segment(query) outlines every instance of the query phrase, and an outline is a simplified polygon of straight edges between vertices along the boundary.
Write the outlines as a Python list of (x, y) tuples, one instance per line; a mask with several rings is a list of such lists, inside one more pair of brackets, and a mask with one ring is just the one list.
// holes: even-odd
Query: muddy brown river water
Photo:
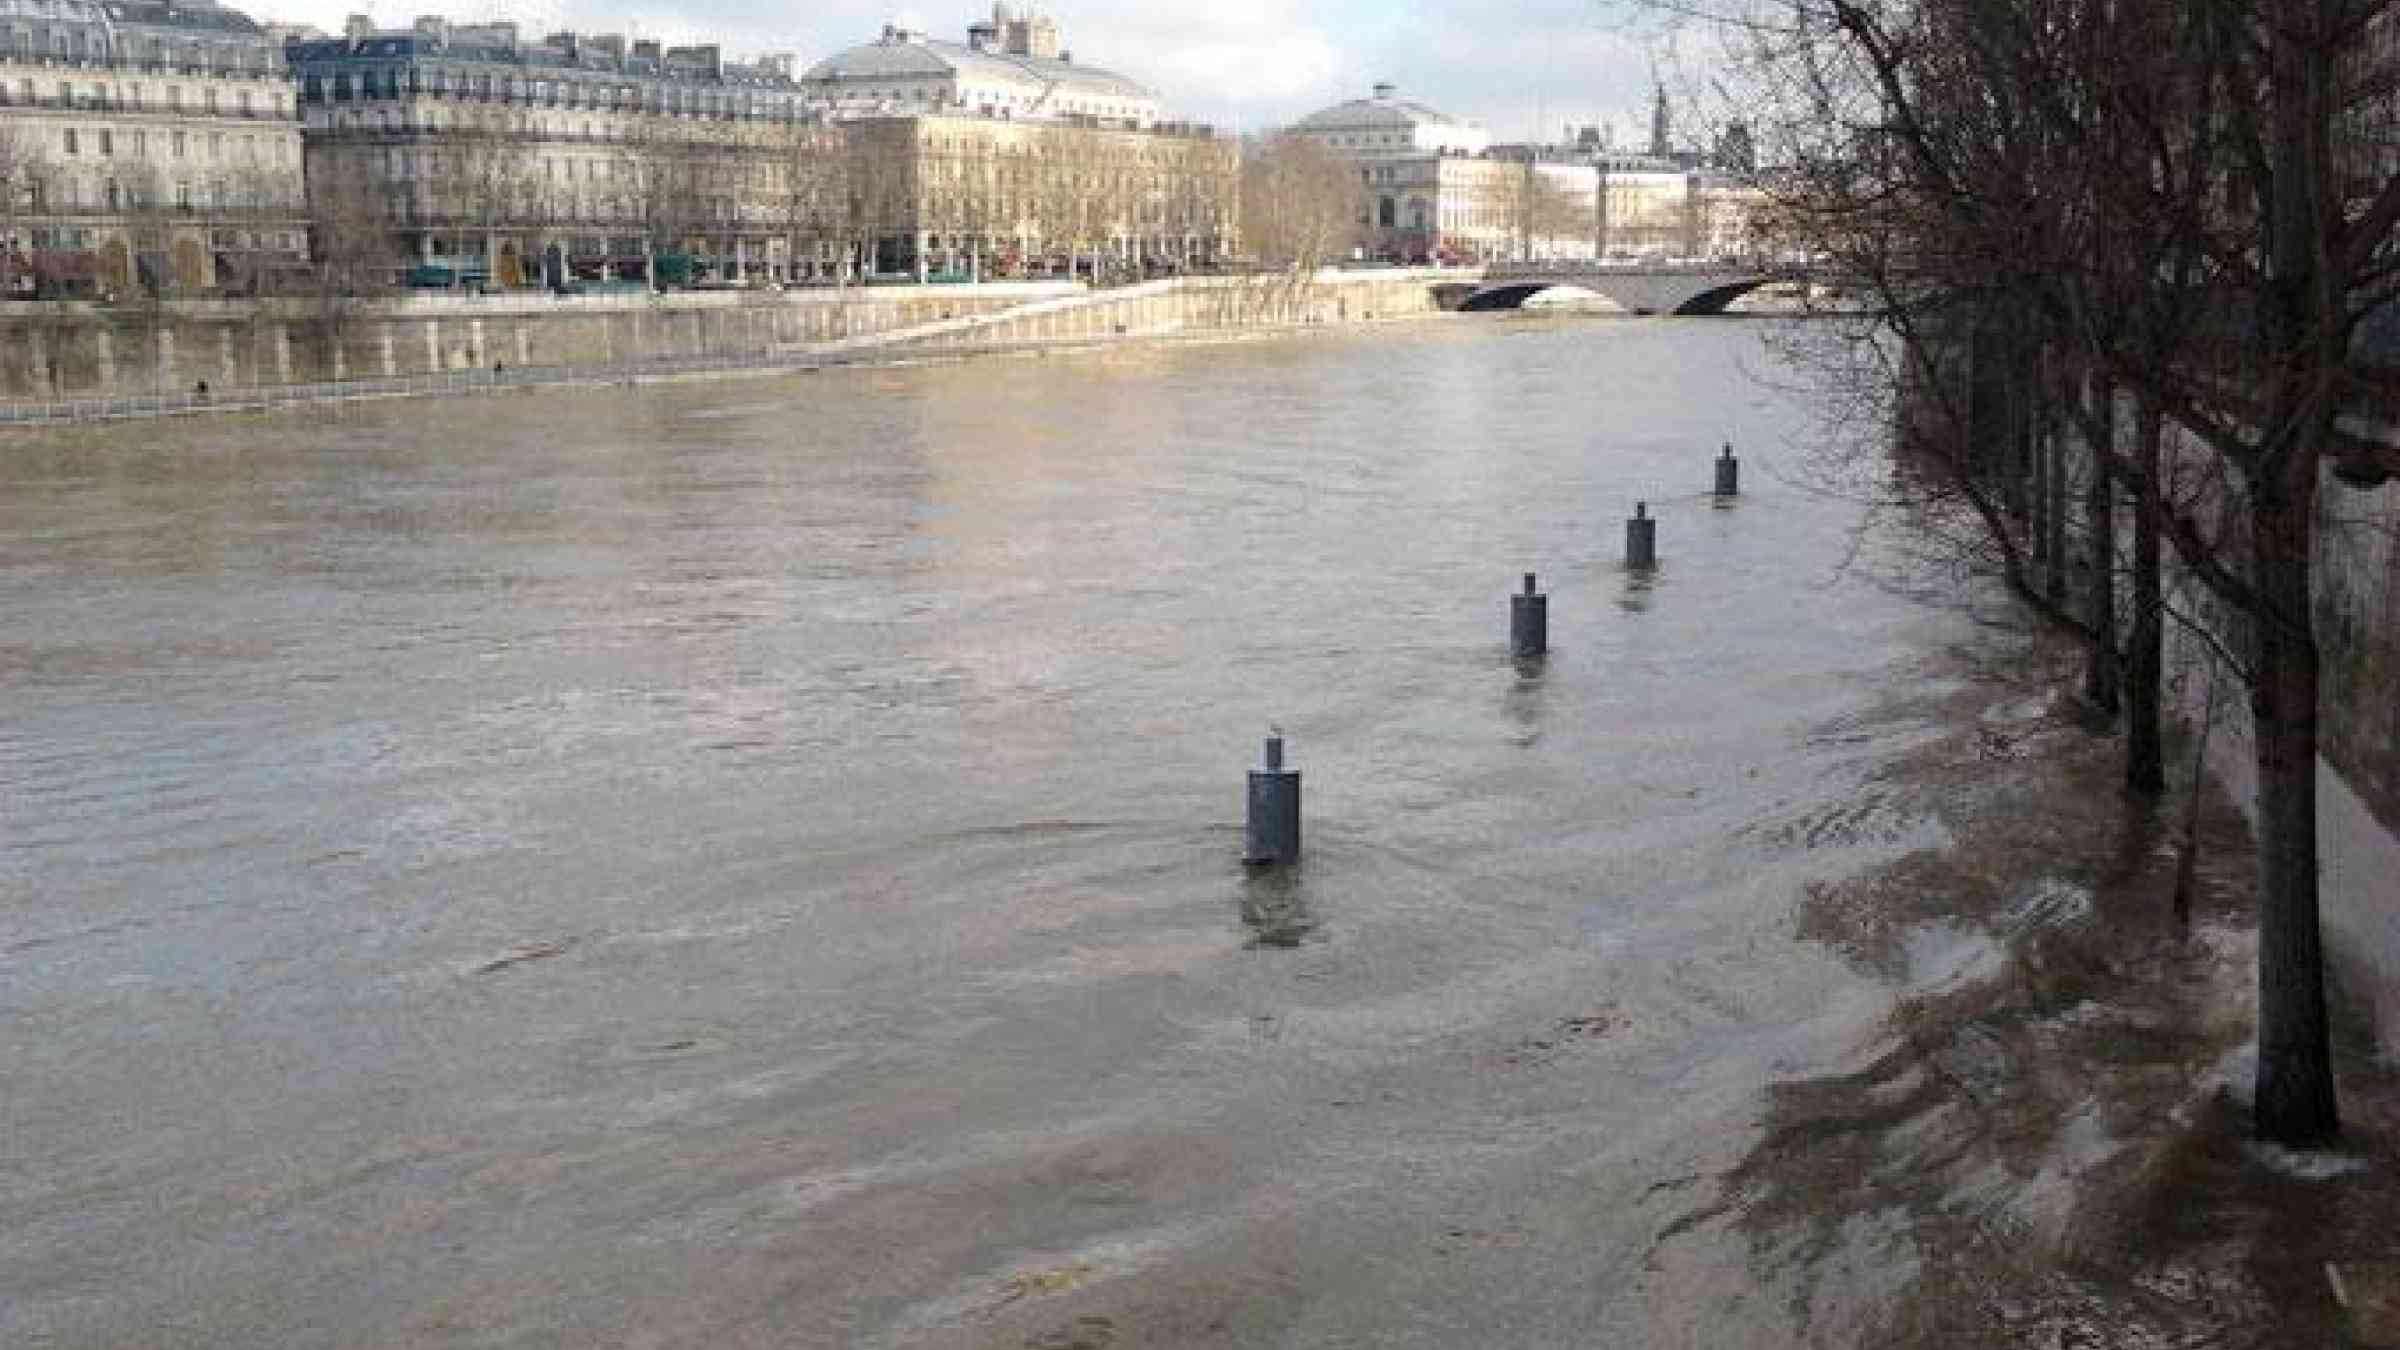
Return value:
[[(1952, 844), (1976, 754), (2051, 725), (2038, 693), (1980, 684), (1973, 653), (2022, 639), (1883, 583), (1885, 545), (1858, 505), (1796, 484), (1798, 413), (1754, 321), (1448, 323), (1356, 336), (429, 403), (55, 433), (0, 448), (0, 1345), (49, 1347), (1718, 1346), (1847, 1343), (1937, 1263), (1910, 1246), (1910, 1197), (1874, 1193), (1872, 1157), (1806, 1183), (1766, 1175), (1808, 1120), (1917, 1091), (1885, 1023), (1896, 1001), (1990, 975), (2024, 916), (2092, 902), (2028, 864), (1993, 870), (1979, 920), (1860, 921), (1861, 886)], [(1306, 776), (1307, 857), (1294, 872), (1248, 877), (1239, 865), (1242, 776), (1273, 723)], [(1522, 669), (1507, 656), (1507, 593), (1531, 569), (1551, 595), (1549, 659)], [(1624, 572), (1621, 520), (1639, 498), (1660, 518), (1660, 571)], [(1744, 498), (1712, 510), (1708, 461), (1727, 440), (1744, 455)], [(2043, 1126), (2100, 1157), (2112, 1123)], [(1795, 1108), (1806, 1082), (1870, 1103)]]

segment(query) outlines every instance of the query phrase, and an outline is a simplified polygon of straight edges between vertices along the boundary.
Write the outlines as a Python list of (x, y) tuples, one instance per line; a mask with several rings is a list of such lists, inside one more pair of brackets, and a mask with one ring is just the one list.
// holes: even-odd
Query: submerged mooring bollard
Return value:
[(1728, 498), (1738, 496), (1739, 464), (1728, 442), (1721, 455), (1714, 463), (1715, 472), (1714, 495), (1719, 498)]
[(1244, 863), (1255, 867), (1297, 862), (1301, 843), (1301, 790), (1300, 771), (1283, 767), (1283, 738), (1276, 734), (1265, 739), (1263, 768), (1248, 771)]
[(1626, 521), (1625, 563), (1629, 568), (1647, 569), (1656, 567), (1656, 521), (1647, 515), (1646, 502), (1637, 502), (1635, 515)]
[(1547, 651), (1546, 595), (1537, 592), (1535, 573), (1524, 573), (1522, 593), (1510, 596), (1510, 637), (1512, 652), (1517, 657), (1540, 655)]

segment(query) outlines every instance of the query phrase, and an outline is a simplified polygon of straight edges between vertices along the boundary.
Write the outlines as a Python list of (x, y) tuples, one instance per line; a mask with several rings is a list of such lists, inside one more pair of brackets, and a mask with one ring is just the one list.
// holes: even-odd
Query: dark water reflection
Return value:
[[(1763, 358), (1754, 326), (1666, 322), (1439, 328), (1361, 338), (388, 407), (63, 434), (0, 453), (0, 1054), (0, 1345), (821, 1345), (936, 1343), (1686, 1344), (1717, 1316), (1641, 1261), (1692, 1200), (1672, 1179), (1725, 1169), (1748, 1143), (1762, 1082), (1842, 1051), (1860, 1016), (1855, 972), (1790, 938), (1801, 885), (1925, 843), (1920, 822), (1839, 816), (1853, 789), (1916, 732), (1904, 721), (1829, 740), (1818, 732), (1908, 680), (1956, 623), (1843, 573), (1857, 510), (1775, 485), (1792, 409), (1741, 371)], [(1292, 873), (1245, 879), (1236, 865), (1244, 761), (1274, 721), (1309, 774), (1308, 858)], [(1508, 661), (1504, 596), (1527, 569), (1552, 593), (1548, 659)], [(1664, 569), (1637, 579), (1620, 567), (1625, 503), (1652, 501)], [(1741, 510), (1708, 509), (1710, 459), (1730, 440), (1753, 468)], [(1725, 1316), (1773, 1344), (1766, 1303)]]

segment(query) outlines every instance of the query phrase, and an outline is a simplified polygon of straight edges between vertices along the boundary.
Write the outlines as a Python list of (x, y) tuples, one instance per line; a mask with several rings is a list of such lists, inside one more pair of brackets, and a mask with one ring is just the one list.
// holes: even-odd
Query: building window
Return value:
[(204, 103), (206, 112), (214, 116), (219, 110), (219, 100), (217, 88), (210, 86), (204, 92)]
[(173, 157), (180, 159), (186, 155), (187, 146), (186, 133), (181, 130), (173, 130), (171, 134), (171, 150)]
[(63, 151), (65, 155), (72, 156), (78, 154), (78, 138), (77, 131), (71, 127), (62, 130)]
[(113, 157), (113, 135), (110, 129), (104, 128), (97, 131), (97, 153), (103, 157)]

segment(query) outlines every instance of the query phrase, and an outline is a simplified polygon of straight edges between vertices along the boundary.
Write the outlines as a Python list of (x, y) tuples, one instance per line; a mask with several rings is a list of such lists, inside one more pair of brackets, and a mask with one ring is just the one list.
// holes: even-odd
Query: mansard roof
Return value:
[(18, 18), (69, 23), (101, 23), (107, 17), (100, 5), (80, 0), (0, 0), (0, 18)]
[(581, 72), (796, 92), (798, 85), (766, 64), (719, 61), (713, 66), (682, 58), (680, 48), (656, 57), (615, 52), (586, 43), (571, 51), (547, 42), (511, 47), (465, 42), (454, 36), (441, 37), (410, 31), (396, 31), (355, 38), (337, 36), (295, 41), (290, 48), (291, 60), (303, 63), (355, 61), (396, 62), (425, 61), (503, 65), (531, 72)]
[(1465, 127), (1469, 125), (1421, 102), (1389, 95), (1380, 95), (1352, 100), (1313, 113), (1294, 124), (1294, 129), (1314, 131), (1360, 128), (1392, 128), (1428, 125)]
[(195, 4), (185, 0), (169, 3), (164, 0), (108, 0), (104, 7), (111, 18), (120, 24), (216, 32), (252, 36), (262, 35), (263, 28), (247, 15), (214, 4)]
[(898, 78), (955, 76), (1055, 87), (1069, 92), (1154, 100), (1155, 94), (1137, 81), (1104, 69), (1059, 59), (981, 50), (966, 44), (924, 38), (895, 36), (847, 49), (812, 66), (803, 78), (808, 83), (853, 83)]

